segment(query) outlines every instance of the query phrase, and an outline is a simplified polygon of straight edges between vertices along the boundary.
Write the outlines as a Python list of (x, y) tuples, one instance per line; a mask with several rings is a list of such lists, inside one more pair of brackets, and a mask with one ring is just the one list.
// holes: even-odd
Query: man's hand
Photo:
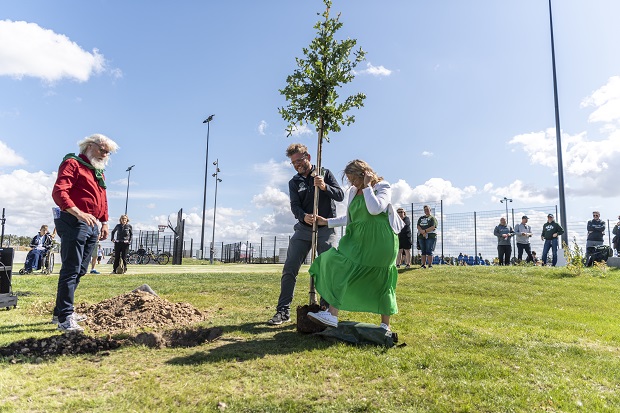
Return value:
[(556, 234), (555, 232), (553, 235), (553, 238), (557, 238), (558, 236), (557, 232)]
[(107, 222), (106, 224), (102, 224), (101, 230), (99, 236), (99, 240), (105, 240), (107, 237), (109, 233), (109, 228)]
[(325, 191), (326, 187), (326, 185), (324, 181), (324, 177), (318, 175), (314, 177), (314, 186), (319, 188), (320, 190)]
[(305, 222), (310, 225), (313, 225), (314, 221), (315, 220), (313, 215), (311, 214), (305, 214), (304, 218), (304, 222)]

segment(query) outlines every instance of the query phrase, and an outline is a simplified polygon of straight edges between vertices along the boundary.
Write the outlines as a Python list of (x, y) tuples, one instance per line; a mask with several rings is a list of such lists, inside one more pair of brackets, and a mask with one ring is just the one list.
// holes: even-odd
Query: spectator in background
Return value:
[(428, 263), (428, 268), (432, 268), (432, 256), (436, 243), (436, 229), (438, 223), (435, 217), (431, 215), (431, 211), (430, 206), (426, 205), (423, 207), (424, 213), (418, 220), (417, 224), (418, 234), (417, 239), (421, 247), (421, 268), (427, 268)]
[[(112, 274), (116, 274), (125, 273), (127, 270), (127, 255), (129, 247), (132, 241), (133, 233), (132, 227), (129, 223), (129, 219), (127, 215), (124, 214), (119, 217), (119, 224), (116, 225), (111, 234), (111, 239), (114, 244), (114, 261)], [(142, 255), (146, 253), (144, 249)]]
[(538, 265), (539, 260), (536, 254), (536, 251), (532, 251), (531, 253), (532, 255), (532, 259), (534, 264), (537, 265)]
[(564, 233), (563, 229), (558, 223), (554, 221), (554, 217), (553, 214), (548, 214), (548, 222), (543, 225), (543, 229), (541, 234), (541, 238), (544, 242), (542, 257), (543, 266), (545, 266), (547, 262), (547, 258), (550, 248), (552, 252), (552, 266), (556, 267), (557, 261), (558, 237)]
[(603, 245), (604, 241), (604, 234), (606, 227), (606, 223), (600, 219), (600, 211), (593, 211), (593, 219), (588, 221), (587, 226), (587, 232), (586, 249), (589, 248), (598, 246)]
[(511, 238), (514, 234), (513, 229), (507, 225), (505, 217), (502, 217), (498, 226), (496, 226), (494, 230), (494, 234), (498, 240), (498, 257), (499, 265), (510, 265), (510, 258), (512, 251)]
[(517, 258), (520, 263), (522, 260), (523, 251), (525, 251), (527, 255), (526, 262), (532, 262), (533, 258), (531, 252), (530, 239), (532, 235), (531, 226), (528, 225), (528, 217), (524, 215), (521, 222), (515, 226), (516, 242), (518, 253)]
[(406, 212), (403, 208), (399, 208), (397, 211), (398, 216), (402, 219), (405, 225), (398, 235), (399, 247), (397, 258), (397, 263), (396, 267), (399, 268), (403, 264), (405, 264), (405, 268), (410, 268), (411, 260), (412, 236), (411, 227), (411, 223), (410, 218), (406, 216)]
[(614, 238), (612, 240), (613, 247), (616, 251), (616, 256), (620, 256), (620, 217), (619, 215), (617, 224), (613, 227), (612, 233), (614, 234)]
[(103, 257), (103, 250), (100, 243), (98, 243), (97, 246), (97, 253), (93, 255), (91, 262), (91, 269), (90, 273), (93, 274), (100, 274), (100, 272), (95, 269), (96, 265), (101, 263), (101, 261)]
[(27, 255), (24, 269), (26, 274), (29, 274), (38, 269), (40, 260), (52, 246), (53, 240), (53, 236), (49, 233), (47, 225), (42, 225), (38, 234), (33, 237), (30, 244), (30, 250)]

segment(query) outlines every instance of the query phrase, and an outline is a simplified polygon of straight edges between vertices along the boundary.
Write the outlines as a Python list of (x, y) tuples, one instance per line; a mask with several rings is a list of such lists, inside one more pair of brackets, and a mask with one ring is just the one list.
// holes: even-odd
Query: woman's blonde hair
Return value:
[(366, 172), (371, 173), (372, 179), (370, 185), (373, 186), (377, 183), (383, 180), (383, 177), (378, 176), (374, 170), (363, 160), (355, 159), (357, 160), (350, 161), (344, 169), (342, 177), (343, 181), (346, 175), (357, 176), (363, 177)]
[(121, 215), (119, 218), (119, 222), (123, 219), (121, 218), (126, 218), (128, 223), (129, 221), (129, 219), (127, 215), (125, 214)]

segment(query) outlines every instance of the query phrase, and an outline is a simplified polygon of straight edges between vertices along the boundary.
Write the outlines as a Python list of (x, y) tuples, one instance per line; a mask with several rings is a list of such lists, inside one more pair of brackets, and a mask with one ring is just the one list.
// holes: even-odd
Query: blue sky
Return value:
[[(288, 205), (287, 182), (294, 173), (283, 153), (287, 145), (300, 140), (316, 154), (316, 135), (312, 126), (298, 136), (286, 137), (285, 124), (276, 110), (287, 103), (278, 91), (315, 34), (313, 27), (323, 9), (322, 1), (133, 1), (101, 0), (88, 2), (0, 0), (0, 207), (7, 208), (7, 233), (34, 234), (42, 222), (51, 224), (51, 189), (60, 159), (77, 148), (76, 142), (91, 133), (104, 133), (121, 145), (106, 170), (112, 221), (124, 212), (128, 165), (136, 165), (131, 174), (128, 214), (135, 228), (153, 230), (182, 207), (186, 216), (186, 235), (200, 240), (207, 127), (202, 122), (209, 114), (216, 114), (210, 128), (206, 234), (211, 234), (214, 195), (213, 160), (219, 159), (221, 172), (218, 190), (216, 241), (258, 240), (261, 236), (290, 235), (294, 221)], [(348, 160), (363, 158), (394, 186), (394, 204), (444, 200), (444, 213), (504, 209), (499, 199), (510, 197), (515, 208), (557, 204), (557, 172), (548, 8), (546, 0), (398, 1), (334, 1), (333, 12), (342, 12), (340, 38), (353, 37), (368, 54), (353, 82), (343, 92), (367, 94), (364, 108), (353, 111), (357, 122), (332, 136), (324, 146), (323, 164), (339, 176)], [(614, 219), (619, 213), (616, 172), (620, 164), (620, 24), (620, 2), (613, 0), (556, 0), (553, 5), (568, 222), (577, 224), (573, 231), (583, 232), (593, 209), (601, 210), (603, 219)]]

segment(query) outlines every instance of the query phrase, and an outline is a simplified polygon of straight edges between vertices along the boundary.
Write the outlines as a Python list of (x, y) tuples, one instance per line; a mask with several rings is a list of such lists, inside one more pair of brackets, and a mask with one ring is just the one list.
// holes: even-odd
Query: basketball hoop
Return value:
[(164, 232), (167, 226), (165, 225), (158, 225), (159, 232)]

